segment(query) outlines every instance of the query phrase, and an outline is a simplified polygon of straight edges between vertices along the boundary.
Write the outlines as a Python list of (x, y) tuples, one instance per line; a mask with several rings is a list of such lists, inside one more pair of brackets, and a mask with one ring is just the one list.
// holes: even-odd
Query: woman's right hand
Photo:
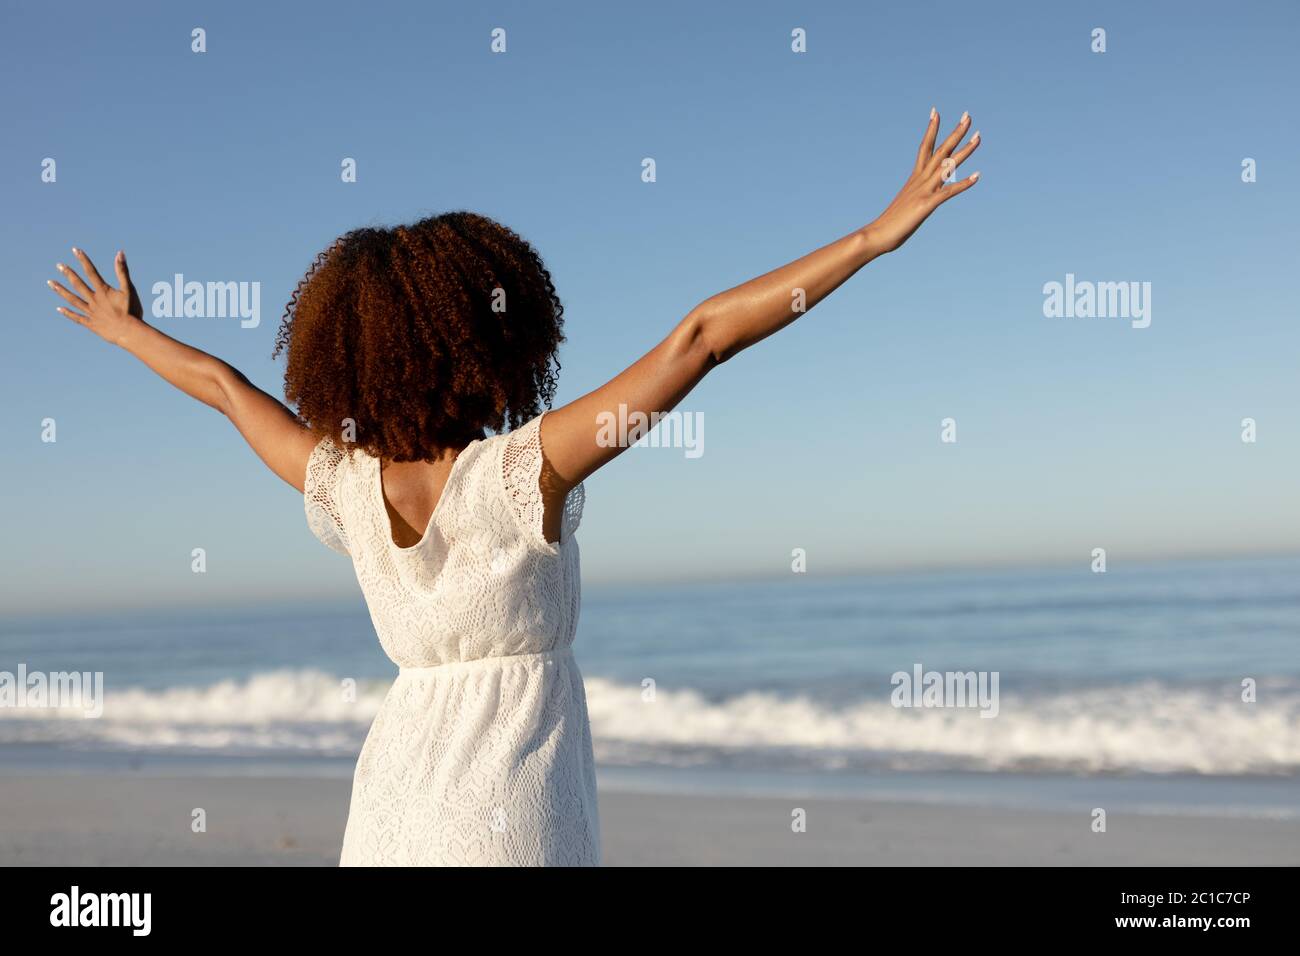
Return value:
[(955, 180), (955, 170), (980, 146), (980, 135), (977, 131), (963, 148), (956, 149), (971, 126), (970, 116), (965, 112), (951, 134), (935, 148), (940, 123), (937, 111), (933, 110), (911, 174), (897, 196), (880, 216), (863, 230), (870, 243), (873, 256), (895, 251), (910, 237), (939, 205), (973, 186), (979, 179), (979, 172), (960, 180)]
[(104, 281), (87, 255), (76, 246), (73, 250), (87, 276), (87, 282), (71, 267), (59, 262), (57, 268), (65, 280), (72, 286), (71, 290), (53, 279), (48, 282), (49, 287), (68, 302), (71, 307), (58, 307), (58, 312), (89, 329), (112, 344), (122, 345), (131, 332), (145, 326), (140, 298), (130, 279), (124, 253), (119, 251), (115, 260), (115, 269), (120, 288), (114, 289)]

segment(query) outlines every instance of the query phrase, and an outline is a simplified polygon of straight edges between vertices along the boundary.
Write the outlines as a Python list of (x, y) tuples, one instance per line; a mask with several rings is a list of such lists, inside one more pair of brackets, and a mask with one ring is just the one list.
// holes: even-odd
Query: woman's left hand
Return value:
[(59, 282), (47, 281), (50, 288), (68, 302), (70, 307), (58, 307), (58, 312), (89, 329), (112, 344), (121, 345), (128, 334), (144, 325), (141, 301), (130, 279), (124, 253), (119, 251), (115, 260), (115, 269), (120, 288), (114, 289), (106, 283), (83, 250), (72, 248), (86, 275), (86, 281), (73, 269), (59, 262), (57, 268), (64, 279), (72, 286), (71, 291)]

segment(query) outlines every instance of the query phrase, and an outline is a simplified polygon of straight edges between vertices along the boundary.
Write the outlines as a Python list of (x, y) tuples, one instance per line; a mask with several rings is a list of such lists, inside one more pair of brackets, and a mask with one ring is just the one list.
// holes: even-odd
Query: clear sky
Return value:
[[(45, 283), (76, 242), (109, 270), (114, 249), (126, 248), (147, 306), (155, 280), (260, 282), (261, 325), (214, 318), (156, 320), (164, 330), (226, 359), (278, 395), (282, 369), (269, 357), (284, 301), (316, 253), (346, 229), (468, 207), (505, 221), (539, 246), (554, 274), (568, 316), (559, 401), (597, 386), (652, 346), (697, 302), (869, 222), (902, 184), (932, 104), (949, 127), (967, 109), (982, 133), (979, 187), (940, 210), (900, 252), (873, 264), (801, 322), (715, 371), (683, 406), (705, 417), (705, 454), (690, 460), (678, 449), (634, 449), (590, 481), (581, 544), (589, 582), (789, 573), (791, 548), (806, 548), (809, 571), (1088, 561), (1092, 547), (1107, 547), (1111, 567), (1147, 557), (1300, 551), (1297, 284), (1300, 137), (1294, 99), (1300, 7), (1292, 3), (664, 3), (103, 3), (5, 4), (0, 42), (4, 86), (0, 237), (5, 318), (2, 421), (5, 548), (0, 607), (42, 610), (352, 594), (351, 567), (309, 535), (298, 496), (262, 467), (223, 418), (176, 393), (135, 362), (59, 316)], [(1078, 280), (1151, 282), (1151, 323), (1043, 316), (1043, 285)], [(190, 573), (192, 548), (207, 549), (208, 573)], [(343, 158), (356, 158), (358, 182), (340, 182)], [(1242, 418), (1258, 421), (1258, 442), (1241, 442)], [(940, 421), (956, 419), (957, 443), (940, 442)], [(192, 28), (206, 29), (207, 53), (191, 53)], [(791, 52), (792, 29), (807, 29), (807, 53)], [(489, 51), (494, 27), (506, 29), (507, 53)], [(57, 421), (57, 443), (40, 441), (44, 418)], [(657, 183), (641, 182), (643, 158), (656, 160)], [(1093, 28), (1106, 29), (1106, 53), (1091, 52)], [(1241, 162), (1256, 160), (1258, 182), (1242, 183)], [(43, 159), (57, 161), (57, 182), (41, 182)]]

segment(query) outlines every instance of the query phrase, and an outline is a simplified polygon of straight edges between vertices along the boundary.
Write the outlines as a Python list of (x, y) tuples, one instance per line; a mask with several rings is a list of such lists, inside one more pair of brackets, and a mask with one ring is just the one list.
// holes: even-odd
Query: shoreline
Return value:
[[(1049, 810), (829, 796), (798, 797), (637, 792), (601, 785), (600, 802), (605, 865), (885, 865), (1206, 866), (1300, 865), (1300, 820), (1137, 813), (1107, 806), (1107, 832), (1093, 833), (1091, 809)], [(137, 866), (336, 865), (351, 792), (349, 780), (319, 777), (154, 775), (147, 773), (52, 774), (22, 775), (0, 774), (0, 805), (10, 809), (0, 817), (0, 865)], [(190, 823), (197, 807), (206, 815), (207, 832), (193, 833)], [(806, 832), (792, 832), (796, 810), (806, 813)]]
[[(1212, 775), (1188, 773), (1086, 773), (965, 770), (913, 770), (835, 771), (709, 766), (624, 765), (597, 763), (599, 792), (657, 796), (842, 800), (867, 803), (899, 803), (991, 809), (1069, 812), (1101, 805), (1137, 815), (1300, 820), (1300, 775)], [(0, 746), (0, 779), (44, 777), (327, 780), (351, 783), (356, 755), (235, 755), (156, 753), (133, 751), (70, 752), (39, 744)]]

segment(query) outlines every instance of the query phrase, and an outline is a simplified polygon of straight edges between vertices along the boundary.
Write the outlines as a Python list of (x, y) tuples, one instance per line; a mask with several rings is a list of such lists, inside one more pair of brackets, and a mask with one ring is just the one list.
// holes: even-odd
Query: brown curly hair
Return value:
[[(549, 273), (535, 249), (512, 230), (484, 216), (462, 211), (427, 218), (408, 226), (357, 229), (344, 235), (319, 255), (287, 303), (273, 355), (287, 348), (285, 397), (311, 432), (389, 461), (430, 461), (442, 448), (463, 446), (487, 429), (499, 432), (530, 420), (553, 400), (559, 364), (556, 352), (562, 340), (563, 308)], [(355, 444), (343, 443), (343, 425), (347, 418), (355, 422)]]

